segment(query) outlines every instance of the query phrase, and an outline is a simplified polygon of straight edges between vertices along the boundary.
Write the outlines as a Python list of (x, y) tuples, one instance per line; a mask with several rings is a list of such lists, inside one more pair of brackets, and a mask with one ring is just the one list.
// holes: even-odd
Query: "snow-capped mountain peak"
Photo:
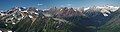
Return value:
[(91, 9), (93, 9), (93, 11), (98, 11), (101, 12), (105, 17), (106, 15), (109, 16), (107, 15), (112, 13), (110, 12), (114, 12), (118, 10), (120, 8), (118, 7), (108, 5), (104, 6), (95, 6), (90, 8), (88, 7), (89, 8), (84, 8), (84, 11)]
[(118, 7), (111, 6), (108, 6), (104, 7), (97, 7), (102, 10), (99, 12), (102, 12), (105, 17), (107, 15), (108, 17), (107, 13), (110, 14), (110, 12), (114, 12), (118, 10), (120, 8)]
[(85, 8), (84, 9), (85, 12), (87, 10), (91, 8), (89, 7)]

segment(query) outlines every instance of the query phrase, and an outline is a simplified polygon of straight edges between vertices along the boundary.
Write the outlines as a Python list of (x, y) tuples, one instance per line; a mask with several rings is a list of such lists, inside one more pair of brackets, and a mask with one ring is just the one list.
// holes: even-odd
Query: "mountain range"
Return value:
[(88, 8), (83, 7), (78, 9), (74, 8), (63, 7), (59, 8), (56, 7), (48, 9), (43, 10), (35, 8), (36, 7), (14, 7), (6, 11), (2, 12), (0, 12), (0, 31), (7, 32), (7, 31), (20, 32), (120, 32), (119, 28), (120, 28), (119, 24), (120, 16), (120, 8), (118, 7), (106, 5), (107, 6), (100, 6), (86, 7)]

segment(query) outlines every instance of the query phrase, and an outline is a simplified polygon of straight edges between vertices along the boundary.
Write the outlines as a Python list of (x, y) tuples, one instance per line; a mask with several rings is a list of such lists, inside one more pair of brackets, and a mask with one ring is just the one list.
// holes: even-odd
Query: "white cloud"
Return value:
[(44, 5), (42, 4), (36, 4), (39, 6)]
[(61, 5), (61, 7), (64, 7), (64, 5)]
[(67, 4), (67, 6), (71, 6), (73, 4)]

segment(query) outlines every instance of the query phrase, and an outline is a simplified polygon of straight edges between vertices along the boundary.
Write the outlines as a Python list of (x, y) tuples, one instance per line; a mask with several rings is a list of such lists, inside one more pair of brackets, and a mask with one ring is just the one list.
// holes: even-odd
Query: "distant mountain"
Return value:
[(57, 8), (52, 10), (52, 8), (48, 11), (44, 11), (49, 14), (54, 15), (54, 17), (64, 17), (77, 16), (82, 16), (83, 15), (82, 12), (76, 11), (78, 10), (71, 8), (63, 7), (59, 9), (57, 9)]
[[(114, 6), (103, 6), (103, 7), (100, 7), (100, 6), (88, 7), (88, 8), (84, 8), (80, 10), (79, 9), (67, 8), (67, 7), (62, 8), (62, 9), (61, 8), (57, 10), (54, 10), (54, 12), (52, 12), (53, 10), (52, 11), (48, 11), (49, 12), (55, 13), (51, 15), (54, 15), (54, 17), (61, 18), (61, 19), (64, 19), (68, 21), (70, 21), (76, 24), (77, 26), (83, 26), (84, 28), (91, 29), (89, 31), (94, 32), (98, 30), (100, 26), (104, 25), (105, 24), (110, 21), (109, 20), (111, 20), (112, 17), (112, 18), (115, 12), (119, 9), (119, 7), (114, 7)], [(51, 13), (48, 13), (51, 14)], [(57, 8), (56, 8), (57, 9)], [(69, 11), (69, 12), (68, 12)], [(77, 30), (76, 30), (77, 31)], [(88, 30), (87, 31), (88, 31)]]
[(120, 19), (120, 7), (118, 10), (111, 14), (111, 18), (109, 19), (110, 20), (105, 23), (107, 24), (102, 25), (99, 29), (98, 31), (101, 32), (120, 32), (119, 28), (120, 30), (120, 23), (119, 25)]

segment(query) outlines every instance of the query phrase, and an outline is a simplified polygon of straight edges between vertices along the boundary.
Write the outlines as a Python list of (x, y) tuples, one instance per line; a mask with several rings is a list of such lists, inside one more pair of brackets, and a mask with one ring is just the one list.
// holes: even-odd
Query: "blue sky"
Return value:
[(40, 9), (44, 9), (52, 7), (83, 7), (94, 6), (95, 5), (99, 6), (108, 5), (106, 4), (116, 6), (120, 6), (120, 0), (0, 0), (0, 10), (6, 10), (7, 8), (7, 10), (11, 8), (16, 6), (25, 7), (36, 7)]

